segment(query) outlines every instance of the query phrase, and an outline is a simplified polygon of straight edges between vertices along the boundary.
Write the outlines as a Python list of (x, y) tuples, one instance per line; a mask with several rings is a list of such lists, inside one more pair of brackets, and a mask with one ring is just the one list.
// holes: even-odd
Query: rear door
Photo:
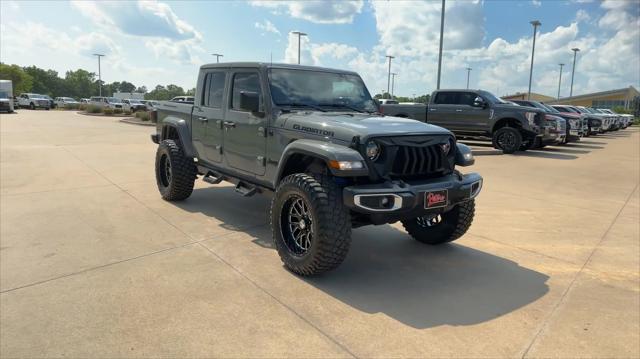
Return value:
[(201, 158), (208, 162), (214, 163), (222, 161), (223, 141), (223, 123), (225, 110), (223, 105), (225, 97), (227, 82), (227, 69), (211, 69), (204, 74), (198, 99), (194, 101), (194, 107), (192, 115), (192, 136), (196, 150)]
[(428, 111), (427, 122), (436, 125), (452, 130), (454, 129), (454, 114), (456, 113), (457, 97), (457, 93), (450, 91), (442, 91), (436, 93), (433, 101), (428, 107)]
[(267, 126), (267, 117), (240, 109), (240, 94), (245, 91), (258, 93), (260, 101), (260, 108), (263, 114), (265, 106), (263, 81), (257, 69), (236, 69), (231, 73), (230, 87), (230, 98), (227, 102), (228, 108), (223, 125), (224, 129), (224, 157), (227, 164), (232, 168), (246, 172), (262, 175), (265, 173), (265, 165)]

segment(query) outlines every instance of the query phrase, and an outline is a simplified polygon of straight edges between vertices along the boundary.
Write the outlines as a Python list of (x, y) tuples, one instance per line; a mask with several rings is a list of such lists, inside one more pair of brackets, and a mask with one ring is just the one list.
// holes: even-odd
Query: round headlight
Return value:
[(366, 156), (372, 161), (376, 161), (379, 156), (381, 152), (381, 149), (379, 145), (373, 141), (369, 141), (366, 146)]

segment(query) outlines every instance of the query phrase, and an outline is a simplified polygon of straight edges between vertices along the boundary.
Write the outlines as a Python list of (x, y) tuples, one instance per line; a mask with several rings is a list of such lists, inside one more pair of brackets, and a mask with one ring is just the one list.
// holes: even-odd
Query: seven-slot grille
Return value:
[(439, 144), (421, 147), (407, 146), (399, 146), (394, 160), (391, 174), (398, 176), (406, 176), (431, 174), (443, 171), (443, 166), (445, 159), (443, 155), (442, 150)]

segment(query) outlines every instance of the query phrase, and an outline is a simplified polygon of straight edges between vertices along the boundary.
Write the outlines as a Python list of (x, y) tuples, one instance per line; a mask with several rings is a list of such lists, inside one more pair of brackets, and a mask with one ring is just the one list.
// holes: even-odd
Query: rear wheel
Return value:
[(178, 144), (173, 140), (163, 140), (160, 144), (157, 150), (155, 168), (157, 185), (163, 199), (170, 201), (178, 201), (186, 199), (191, 195), (197, 175), (197, 170), (192, 159), (186, 157)]
[(506, 154), (510, 154), (515, 152), (519, 150), (522, 144), (522, 136), (518, 130), (514, 128), (510, 127), (502, 127), (495, 132), (492, 140), (494, 147), (502, 150)]
[(403, 226), (408, 233), (416, 240), (425, 244), (436, 245), (453, 241), (464, 235), (472, 224), (475, 212), (475, 200), (469, 200), (469, 201), (461, 203), (449, 211), (441, 214), (424, 216), (402, 221)]
[(307, 174), (300, 173), (290, 175), (283, 179), (276, 191), (271, 204), (271, 225), (274, 242), (281, 260), (288, 269), (295, 273), (305, 276), (314, 275), (334, 269), (342, 263), (347, 254), (351, 240), (351, 222), (349, 212), (342, 203), (341, 188), (336, 185), (330, 177), (324, 176), (313, 177)]

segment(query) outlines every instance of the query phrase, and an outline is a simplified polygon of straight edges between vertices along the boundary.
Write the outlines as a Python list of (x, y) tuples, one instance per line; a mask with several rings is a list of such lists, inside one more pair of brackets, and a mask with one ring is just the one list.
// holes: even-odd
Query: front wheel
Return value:
[(197, 175), (197, 170), (192, 159), (188, 158), (177, 143), (173, 140), (163, 140), (160, 144), (157, 150), (155, 166), (157, 185), (163, 199), (170, 201), (178, 201), (186, 199), (191, 195)]
[(351, 222), (349, 212), (342, 202), (341, 189), (330, 177), (324, 176), (313, 177), (307, 174), (299, 173), (290, 175), (284, 178), (278, 187), (271, 203), (271, 226), (274, 242), (281, 260), (288, 269), (299, 275), (308, 276), (317, 274), (331, 270), (339, 266), (346, 257), (351, 241)]
[(519, 150), (522, 144), (522, 136), (518, 130), (514, 128), (508, 127), (502, 127), (495, 132), (493, 136), (493, 143), (494, 147), (502, 150), (506, 154), (511, 154)]
[(436, 245), (453, 241), (464, 235), (472, 224), (475, 212), (475, 201), (473, 199), (459, 204), (449, 211), (441, 214), (424, 216), (402, 221), (403, 226), (408, 233), (416, 240), (425, 244)]

